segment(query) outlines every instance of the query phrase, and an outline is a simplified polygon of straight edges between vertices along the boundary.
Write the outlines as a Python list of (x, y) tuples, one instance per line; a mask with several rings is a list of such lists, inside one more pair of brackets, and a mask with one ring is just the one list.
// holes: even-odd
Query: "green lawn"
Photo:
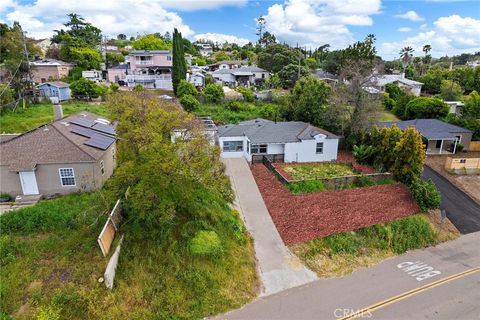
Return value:
[(296, 180), (309, 179), (325, 179), (335, 177), (354, 175), (355, 173), (353, 169), (351, 164), (343, 163), (321, 163), (317, 164), (312, 164), (290, 165), (284, 165), (283, 170), (289, 174), (292, 178)]
[[(97, 280), (103, 275), (108, 259), (103, 257), (97, 243), (97, 238), (106, 219), (105, 213), (114, 204), (107, 200), (106, 193), (94, 192), (66, 196), (52, 200), (45, 200), (34, 206), (0, 215), (0, 319), (33, 319), (199, 319), (211, 314), (216, 314), (240, 307), (255, 297), (258, 287), (252, 242), (235, 212), (229, 210), (231, 224), (216, 229), (224, 247), (222, 253), (214, 259), (192, 257), (179, 234), (176, 240), (164, 241), (143, 235), (139, 238), (133, 238), (131, 232), (125, 231), (125, 239), (123, 244), (113, 290), (109, 290)], [(230, 228), (235, 228), (238, 237), (233, 237)]]
[[(52, 121), (53, 119), (53, 109), (51, 104), (35, 104), (27, 106), (24, 110), (20, 105), (15, 111), (8, 111), (0, 116), (0, 133), (21, 133), (35, 128)], [(72, 101), (68, 102), (62, 103), (64, 115), (69, 115), (81, 111), (86, 111), (100, 115), (108, 118), (110, 115), (104, 104), (97, 105), (89, 104), (85, 102)]]
[(383, 122), (388, 122), (399, 121), (399, 120), (391, 111), (387, 111), (387, 110), (383, 112), (380, 118), (380, 121)]
[(200, 107), (193, 111), (196, 116), (211, 116), (215, 123), (220, 124), (236, 123), (257, 118), (263, 118), (273, 120), (275, 120), (275, 116), (278, 105), (271, 103), (267, 103), (257, 102), (255, 103), (239, 102), (240, 109), (236, 110), (231, 110), (224, 104), (201, 104)]

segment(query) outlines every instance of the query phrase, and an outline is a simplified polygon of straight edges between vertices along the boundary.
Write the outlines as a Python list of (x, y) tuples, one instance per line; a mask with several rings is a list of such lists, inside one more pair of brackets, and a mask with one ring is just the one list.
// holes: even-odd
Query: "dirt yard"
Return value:
[(345, 190), (312, 193), (297, 195), (292, 195), (263, 164), (254, 164), (251, 168), (254, 177), (273, 220), (285, 244), (289, 245), (303, 242), (332, 234), (340, 233), (418, 213), (420, 210), (404, 185), (400, 184), (385, 185)]
[[(447, 156), (446, 155), (438, 156), (432, 156), (428, 155), (426, 160), (426, 164), (451, 182), (456, 186), (472, 197), (477, 203), (480, 203), (480, 175), (461, 175), (453, 174), (447, 171), (444, 167)], [(457, 154), (452, 157), (456, 158), (480, 158), (480, 152), (469, 152), (467, 153), (463, 153)]]

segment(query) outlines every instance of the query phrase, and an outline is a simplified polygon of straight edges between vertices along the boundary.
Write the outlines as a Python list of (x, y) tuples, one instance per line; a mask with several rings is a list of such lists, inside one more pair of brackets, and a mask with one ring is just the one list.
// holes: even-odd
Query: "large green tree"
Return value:
[(440, 119), (445, 117), (449, 113), (449, 109), (448, 105), (439, 99), (426, 97), (417, 97), (408, 102), (406, 106), (405, 113), (405, 119), (426, 119), (435, 118)]
[(295, 49), (285, 44), (272, 44), (263, 49), (258, 55), (258, 65), (259, 67), (275, 73), (280, 71), (281, 69), (290, 64), (298, 65), (303, 63), (303, 56), (300, 50)]
[(132, 42), (132, 47), (137, 50), (168, 50), (172, 49), (172, 45), (170, 42), (166, 41), (160, 37), (159, 37), (154, 34), (148, 34), (143, 36), (142, 36)]
[(418, 179), (423, 171), (423, 167), (426, 156), (425, 153), (425, 147), (423, 143), (422, 137), (419, 132), (412, 127), (404, 129), (401, 139), (396, 145), (394, 150), (395, 154), (395, 161), (391, 167), (391, 171), (395, 178), (400, 181), (409, 184)]

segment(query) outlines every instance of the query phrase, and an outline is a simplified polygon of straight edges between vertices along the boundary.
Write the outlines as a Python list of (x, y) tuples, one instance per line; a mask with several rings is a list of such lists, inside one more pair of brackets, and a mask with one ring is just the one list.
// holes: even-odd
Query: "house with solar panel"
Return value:
[(93, 113), (81, 112), (63, 118), (62, 106), (54, 105), (55, 120), (54, 121), (22, 134), (0, 136), (0, 193), (6, 193), (14, 197), (19, 196), (42, 196), (49, 197), (74, 192), (87, 191), (101, 188), (107, 179), (111, 176), (116, 165), (116, 138), (115, 125)]

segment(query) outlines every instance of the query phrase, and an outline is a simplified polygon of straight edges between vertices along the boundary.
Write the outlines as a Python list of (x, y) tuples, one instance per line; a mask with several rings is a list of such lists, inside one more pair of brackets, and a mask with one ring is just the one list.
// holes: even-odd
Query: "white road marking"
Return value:
[(425, 263), (420, 261), (415, 261), (413, 262), (407, 261), (401, 263), (397, 265), (398, 268), (414, 278), (418, 281), (422, 281), (424, 280), (441, 274), (441, 272), (437, 270)]

